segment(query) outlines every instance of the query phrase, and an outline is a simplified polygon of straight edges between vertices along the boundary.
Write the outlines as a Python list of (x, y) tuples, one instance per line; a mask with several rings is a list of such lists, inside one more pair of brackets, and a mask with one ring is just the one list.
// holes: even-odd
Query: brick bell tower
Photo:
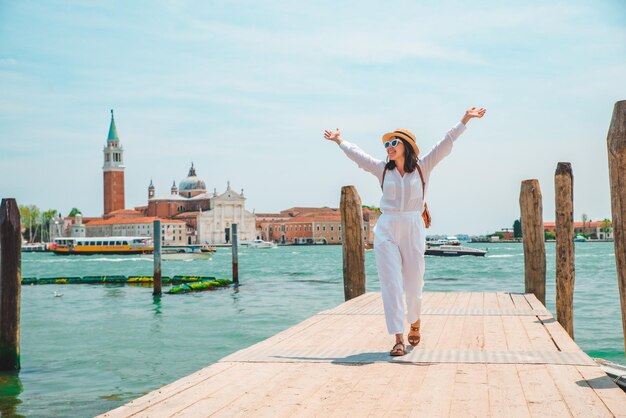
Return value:
[(106, 146), (103, 151), (104, 155), (103, 175), (104, 185), (104, 215), (117, 210), (125, 208), (124, 176), (123, 153), (123, 149), (120, 145), (113, 114), (113, 110), (111, 110), (111, 121)]

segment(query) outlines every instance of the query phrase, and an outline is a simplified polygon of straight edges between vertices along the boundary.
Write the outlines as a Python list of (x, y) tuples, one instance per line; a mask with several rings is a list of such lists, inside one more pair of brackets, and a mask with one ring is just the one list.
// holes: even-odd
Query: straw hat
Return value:
[(416, 156), (419, 156), (419, 148), (416, 144), (415, 134), (406, 129), (399, 128), (392, 132), (387, 133), (383, 135), (382, 139), (382, 143), (389, 141), (396, 137), (403, 139), (409, 143), (412, 147), (415, 152)]

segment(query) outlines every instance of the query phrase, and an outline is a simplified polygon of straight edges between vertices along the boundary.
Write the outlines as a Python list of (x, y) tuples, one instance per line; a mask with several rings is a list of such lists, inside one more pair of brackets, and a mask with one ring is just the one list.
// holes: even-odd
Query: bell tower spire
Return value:
[(123, 147), (121, 147), (114, 118), (113, 110), (111, 108), (111, 120), (106, 145), (103, 151), (104, 155), (103, 175), (104, 185), (104, 215), (117, 210), (125, 208), (124, 175)]

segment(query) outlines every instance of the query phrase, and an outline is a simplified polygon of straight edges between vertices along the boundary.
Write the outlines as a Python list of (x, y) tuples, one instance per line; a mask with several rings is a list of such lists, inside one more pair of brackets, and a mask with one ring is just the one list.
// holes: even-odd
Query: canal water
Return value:
[[(23, 287), (21, 303), (21, 347), (22, 369), (18, 376), (0, 373), (0, 412), (5, 416), (91, 416), (107, 411), (208, 365), (230, 353), (255, 343), (291, 326), (318, 312), (343, 303), (342, 250), (340, 246), (292, 246), (273, 249), (242, 249), (239, 254), (240, 287), (183, 295), (165, 295), (159, 300), (153, 300), (150, 287), (127, 285), (47, 285)], [(576, 243), (575, 340), (589, 355), (625, 363), (613, 243)], [(487, 257), (427, 258), (426, 291), (524, 291), (522, 244), (469, 244), (489, 250)], [(86, 276), (91, 275), (152, 275), (152, 260), (134, 256), (57, 256), (46, 253), (25, 253), (22, 262), (22, 277)], [(222, 248), (209, 260), (163, 263), (163, 275), (200, 275), (230, 278), (231, 249)], [(547, 243), (547, 306), (554, 315), (555, 285), (555, 243)], [(379, 291), (373, 251), (369, 250), (366, 255), (367, 291)]]

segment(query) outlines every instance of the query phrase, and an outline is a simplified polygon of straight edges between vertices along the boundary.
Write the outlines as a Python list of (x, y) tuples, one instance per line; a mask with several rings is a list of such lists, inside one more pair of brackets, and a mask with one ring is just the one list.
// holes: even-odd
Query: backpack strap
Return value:
[(422, 184), (423, 190), (423, 200), (425, 196), (425, 183), (422, 171), (418, 162), (417, 168), (418, 172), (419, 172)]
[(383, 172), (383, 173), (381, 185), (381, 190), (383, 190), (383, 186), (385, 177), (386, 175), (387, 169), (386, 165)]

